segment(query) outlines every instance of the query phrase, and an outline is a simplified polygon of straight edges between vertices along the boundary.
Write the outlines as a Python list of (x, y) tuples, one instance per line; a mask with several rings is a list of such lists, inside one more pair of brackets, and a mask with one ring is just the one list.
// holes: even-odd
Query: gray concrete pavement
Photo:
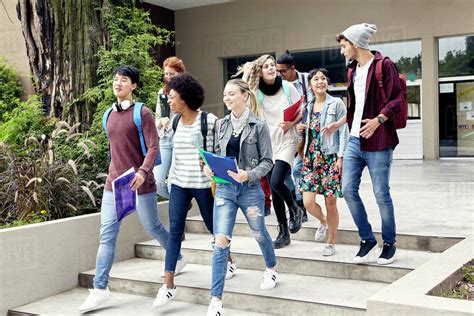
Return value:
[[(474, 160), (450, 160), (428, 161), (395, 160), (392, 167), (391, 178), (390, 182), (392, 198), (394, 202), (397, 227), (398, 233), (434, 236), (443, 236), (447, 237), (458, 236), (464, 237), (473, 234), (474, 230)], [(379, 211), (372, 190), (369, 173), (365, 168), (361, 184), (360, 193), (365, 205), (374, 231), (381, 231), (381, 225)], [(338, 206), (340, 217), (340, 229), (356, 229), (349, 211), (344, 199), (338, 199)], [(318, 225), (318, 221), (310, 215), (309, 221), (303, 225), (313, 227)], [(272, 215), (266, 218), (268, 223), (276, 223), (276, 217), (272, 211)], [(324, 207), (324, 201), (322, 196), (318, 196), (317, 202)], [(243, 216), (239, 213), (239, 219), (244, 220)]]

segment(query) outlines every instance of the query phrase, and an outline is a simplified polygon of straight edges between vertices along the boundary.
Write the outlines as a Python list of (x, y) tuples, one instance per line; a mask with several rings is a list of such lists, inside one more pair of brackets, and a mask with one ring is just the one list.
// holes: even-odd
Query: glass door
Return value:
[(440, 148), (440, 157), (474, 157), (474, 79), (461, 81), (449, 81), (449, 78), (444, 78), (439, 84), (439, 126)]

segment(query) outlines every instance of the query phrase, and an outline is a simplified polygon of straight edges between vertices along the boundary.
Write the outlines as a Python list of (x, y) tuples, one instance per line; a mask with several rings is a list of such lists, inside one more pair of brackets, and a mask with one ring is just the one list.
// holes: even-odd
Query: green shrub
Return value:
[[(96, 175), (92, 180), (90, 174), (85, 174), (81, 172), (86, 166), (93, 165), (93, 159), (89, 150), (95, 146), (90, 140), (79, 138), (76, 132), (77, 126), (70, 126), (65, 122), (58, 122), (56, 129), (48, 136), (43, 134), (39, 137), (29, 136), (24, 143), (24, 152), (20, 155), (10, 147), (4, 144), (0, 146), (0, 225), (10, 226), (15, 223), (20, 225), (23, 221), (34, 222), (68, 217), (98, 210), (98, 197), (103, 189), (103, 184), (99, 184)], [(58, 155), (60, 150), (67, 151), (71, 159)], [(73, 147), (79, 150), (73, 151)], [(76, 152), (77, 156), (72, 155)]]
[(8, 115), (12, 110), (18, 106), (22, 92), (22, 88), (19, 76), (15, 70), (11, 65), (7, 64), (5, 59), (0, 56), (0, 123), (4, 121), (4, 117)]
[(21, 102), (18, 105), (10, 114), (6, 115), (6, 121), (0, 124), (0, 142), (4, 142), (9, 145), (15, 148), (21, 148), (25, 139), (31, 136), (37, 137), (51, 130), (51, 126), (44, 115), (43, 104), (37, 96), (31, 96), (27, 101)]

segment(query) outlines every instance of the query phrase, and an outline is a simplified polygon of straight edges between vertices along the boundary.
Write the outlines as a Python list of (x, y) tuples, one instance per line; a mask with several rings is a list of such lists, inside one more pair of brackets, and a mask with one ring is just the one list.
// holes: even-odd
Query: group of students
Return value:
[[(165, 86), (160, 90), (155, 116), (145, 107), (141, 108), (143, 134), (147, 150), (144, 156), (130, 109), (134, 106), (133, 93), (139, 83), (139, 71), (131, 66), (121, 66), (115, 70), (113, 88), (117, 101), (106, 125), (110, 146), (110, 165), (102, 202), (100, 238), (93, 288), (80, 310), (88, 311), (105, 302), (111, 295), (107, 287), (110, 270), (113, 262), (116, 240), (120, 224), (116, 219), (111, 183), (119, 174), (133, 166), (137, 172), (130, 185), (133, 190), (138, 190), (137, 214), (145, 229), (166, 251), (163, 285), (158, 292), (152, 306), (161, 307), (176, 297), (175, 277), (187, 263), (181, 252), (181, 244), (191, 200), (195, 199), (207, 229), (214, 236), (212, 263), (211, 299), (207, 315), (223, 315), (222, 298), (225, 280), (232, 277), (236, 269), (230, 250), (238, 208), (242, 211), (261, 250), (266, 266), (260, 285), (262, 290), (275, 288), (278, 278), (275, 250), (291, 244), (290, 233), (298, 233), (309, 212), (321, 222), (314, 238), (318, 241), (328, 240), (321, 254), (328, 256), (335, 254), (336, 233), (339, 221), (336, 199), (344, 196), (361, 237), (360, 248), (354, 259), (354, 263), (365, 263), (377, 244), (363, 204), (358, 192), (363, 168), (368, 167), (382, 220), (383, 249), (377, 263), (390, 264), (395, 258), (395, 228), (394, 211), (388, 184), (393, 150), (399, 141), (391, 118), (400, 111), (401, 90), (395, 65), (379, 53), (368, 49), (369, 40), (376, 31), (375, 25), (365, 23), (351, 26), (337, 36), (343, 54), (351, 63), (349, 67), (354, 75), (349, 78), (347, 111), (342, 100), (329, 94), (329, 73), (322, 67), (305, 74), (296, 70), (292, 56), (287, 52), (276, 61), (271, 55), (264, 55), (240, 68), (236, 76), (242, 75), (242, 79), (231, 79), (226, 83), (223, 93), (223, 101), (230, 113), (221, 119), (200, 109), (204, 101), (204, 90), (196, 78), (186, 71), (183, 63), (178, 57), (169, 57), (163, 64)], [(214, 184), (215, 190), (211, 188), (213, 171), (202, 162), (197, 147), (220, 155), (236, 157), (238, 172), (228, 171), (228, 175), (240, 184)], [(169, 200), (169, 232), (157, 217), (156, 192)], [(265, 226), (265, 215), (269, 214), (270, 195), (279, 226), (279, 235), (273, 242)], [(374, 77), (375, 62), (382, 62), (386, 102), (382, 102), (380, 88)], [(284, 110), (303, 98), (300, 112), (292, 122), (283, 121)], [(316, 194), (324, 196), (326, 215), (316, 201)], [(158, 152), (162, 163), (154, 169)]]

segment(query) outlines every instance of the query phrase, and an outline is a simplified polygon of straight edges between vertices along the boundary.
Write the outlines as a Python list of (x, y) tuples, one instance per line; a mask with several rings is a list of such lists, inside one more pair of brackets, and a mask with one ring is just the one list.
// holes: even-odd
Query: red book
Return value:
[(285, 109), (284, 112), (284, 121), (290, 121), (290, 122), (294, 121), (300, 112), (300, 108), (303, 101), (303, 97), (302, 97), (292, 105)]

